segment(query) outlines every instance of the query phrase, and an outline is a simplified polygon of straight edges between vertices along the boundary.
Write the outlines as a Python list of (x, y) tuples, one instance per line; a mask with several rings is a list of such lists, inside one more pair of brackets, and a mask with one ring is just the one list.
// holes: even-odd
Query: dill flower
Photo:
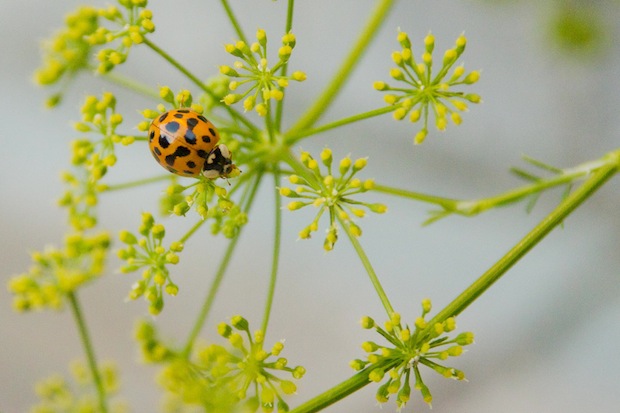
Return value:
[(58, 310), (63, 308), (65, 299), (67, 294), (75, 291), (83, 285), (101, 276), (105, 267), (105, 262), (110, 244), (110, 236), (106, 231), (90, 236), (79, 233), (70, 234), (66, 236), (64, 246), (60, 248), (50, 246), (39, 252), (33, 252), (32, 257), (33, 265), (28, 272), (13, 277), (9, 280), (8, 287), (9, 291), (14, 294), (13, 307), (17, 311), (37, 310), (47, 308)]
[(343, 224), (355, 236), (361, 236), (362, 231), (352, 218), (361, 218), (365, 216), (367, 210), (377, 213), (383, 213), (387, 211), (386, 205), (375, 203), (371, 204), (355, 200), (352, 196), (371, 190), (374, 185), (374, 181), (370, 179), (363, 181), (354, 176), (368, 164), (366, 158), (360, 158), (354, 161), (348, 156), (340, 160), (337, 171), (340, 175), (335, 177), (332, 152), (329, 148), (325, 148), (320, 155), (321, 162), (327, 170), (323, 173), (318, 162), (307, 152), (302, 152), (301, 160), (309, 174), (306, 178), (299, 175), (291, 175), (288, 182), (298, 186), (294, 189), (286, 187), (280, 188), (280, 195), (293, 199), (287, 206), (289, 210), (294, 211), (311, 205), (319, 209), (313, 221), (298, 234), (301, 239), (310, 238), (311, 233), (318, 230), (319, 221), (324, 214), (329, 215), (329, 225), (324, 243), (324, 249), (328, 251), (332, 250), (338, 238), (338, 228), (337, 221)]
[[(263, 29), (258, 29), (256, 35), (257, 41), (250, 46), (242, 41), (225, 45), (226, 52), (242, 60), (235, 62), (233, 66), (220, 66), (220, 73), (232, 79), (228, 85), (231, 92), (221, 100), (228, 106), (243, 100), (243, 106), (245, 111), (255, 110), (260, 116), (266, 116), (272, 99), (278, 101), (283, 99), (285, 90), (291, 80), (300, 82), (306, 80), (306, 73), (299, 71), (295, 71), (289, 76), (283, 76), (278, 73), (288, 62), (297, 41), (293, 33), (287, 33), (281, 39), (281, 46), (278, 51), (278, 60), (276, 64), (270, 67), (267, 58), (267, 35)], [(247, 88), (244, 92), (238, 93), (242, 87)]]
[(468, 103), (477, 103), (481, 101), (480, 95), (453, 90), (455, 87), (469, 85), (477, 82), (480, 76), (479, 71), (472, 71), (466, 74), (463, 65), (455, 67), (449, 76), (450, 70), (461, 56), (465, 49), (467, 41), (464, 35), (458, 37), (453, 48), (447, 50), (444, 54), (440, 68), (434, 73), (433, 68), (433, 52), (435, 44), (434, 36), (429, 33), (424, 40), (424, 50), (419, 61), (415, 59), (411, 46), (411, 41), (405, 32), (400, 31), (397, 37), (402, 49), (392, 53), (392, 59), (396, 66), (390, 70), (390, 76), (398, 85), (389, 84), (383, 81), (377, 81), (372, 86), (379, 91), (388, 92), (384, 97), (385, 102), (394, 107), (393, 116), (396, 120), (401, 120), (408, 116), (410, 121), (415, 123), (422, 119), (423, 124), (422, 129), (414, 136), (414, 144), (421, 144), (428, 134), (429, 123), (433, 117), (437, 129), (441, 131), (445, 130), (450, 119), (456, 126), (463, 122), (460, 113), (468, 110)]
[(142, 213), (142, 223), (139, 229), (140, 238), (126, 230), (120, 231), (119, 238), (127, 247), (118, 251), (119, 258), (126, 261), (125, 265), (119, 270), (124, 273), (128, 273), (143, 269), (142, 278), (133, 285), (128, 298), (134, 300), (143, 295), (149, 303), (149, 312), (154, 315), (159, 314), (164, 306), (163, 292), (175, 297), (178, 292), (178, 287), (171, 279), (168, 265), (176, 265), (180, 260), (178, 253), (182, 251), (184, 246), (181, 242), (173, 242), (167, 249), (162, 245), (165, 234), (165, 227), (161, 224), (156, 223), (151, 213)]
[(395, 395), (398, 408), (402, 408), (410, 400), (413, 380), (413, 388), (421, 393), (424, 401), (430, 405), (432, 401), (432, 396), (421, 375), (419, 367), (425, 366), (448, 378), (459, 380), (465, 379), (464, 373), (454, 368), (445, 366), (436, 361), (444, 361), (451, 357), (457, 357), (463, 353), (463, 347), (473, 343), (473, 333), (467, 332), (451, 338), (446, 334), (456, 329), (455, 317), (448, 318), (444, 322), (429, 326), (424, 317), (431, 309), (431, 301), (426, 299), (422, 301), (422, 315), (416, 319), (411, 327), (401, 323), (401, 315), (394, 312), (382, 328), (370, 317), (363, 317), (361, 323), (364, 329), (373, 329), (389, 342), (385, 345), (369, 341), (363, 343), (362, 348), (368, 354), (365, 360), (359, 359), (354, 360), (349, 364), (356, 370), (366, 369), (369, 373), (369, 380), (378, 383), (384, 381), (377, 391), (376, 398), (381, 403), (387, 402), (391, 396)]

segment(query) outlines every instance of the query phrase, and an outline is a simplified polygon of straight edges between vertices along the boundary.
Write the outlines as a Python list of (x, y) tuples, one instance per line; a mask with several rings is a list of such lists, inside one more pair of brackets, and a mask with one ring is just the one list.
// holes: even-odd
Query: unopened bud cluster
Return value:
[(106, 92), (99, 98), (95, 96), (88, 96), (81, 109), (82, 119), (74, 124), (75, 129), (84, 135), (72, 141), (71, 146), (72, 151), (71, 160), (74, 170), (63, 172), (62, 179), (69, 186), (59, 200), (59, 204), (69, 210), (69, 222), (75, 229), (80, 230), (91, 228), (97, 224), (96, 215), (93, 209), (98, 203), (99, 193), (106, 190), (107, 186), (100, 182), (110, 168), (116, 164), (115, 144), (129, 145), (134, 142), (135, 137), (117, 134), (116, 130), (123, 120), (123, 116), (116, 111), (116, 98), (112, 93)]
[(457, 357), (463, 353), (463, 347), (473, 343), (474, 337), (472, 332), (461, 333), (452, 339), (446, 335), (457, 328), (455, 318), (451, 317), (440, 323), (436, 323), (432, 326), (427, 324), (425, 317), (431, 309), (431, 301), (425, 298), (422, 302), (422, 315), (415, 320), (412, 326), (402, 323), (400, 313), (393, 313), (383, 327), (379, 325), (370, 317), (363, 317), (361, 323), (364, 329), (374, 329), (391, 344), (384, 345), (369, 341), (363, 343), (362, 348), (368, 354), (365, 360), (356, 359), (349, 364), (356, 370), (367, 369), (369, 380), (378, 383), (384, 381), (376, 393), (376, 398), (381, 403), (385, 403), (394, 395), (399, 410), (410, 400), (412, 388), (420, 392), (425, 402), (430, 405), (432, 400), (430, 391), (422, 379), (419, 368), (422, 364), (447, 378), (462, 380), (466, 377), (462, 371), (437, 363), (452, 357)]
[[(100, 406), (96, 396), (97, 390), (97, 385), (86, 363), (79, 361), (73, 361), (70, 366), (71, 376), (69, 380), (58, 374), (53, 375), (38, 382), (35, 389), (40, 401), (29, 410), (32, 413), (42, 413), (71, 412), (80, 413), (100, 411)], [(127, 403), (117, 398), (120, 388), (118, 368), (113, 362), (102, 362), (97, 367), (101, 380), (102, 389), (109, 401), (109, 412), (128, 412)]]
[(143, 213), (141, 226), (138, 231), (139, 237), (126, 230), (120, 231), (119, 238), (127, 246), (117, 252), (119, 257), (127, 263), (120, 268), (121, 272), (126, 273), (134, 272), (142, 269), (142, 278), (133, 285), (128, 298), (134, 300), (143, 295), (149, 304), (149, 310), (151, 314), (155, 315), (160, 313), (164, 306), (163, 291), (172, 296), (176, 296), (178, 292), (178, 286), (171, 281), (168, 265), (176, 265), (179, 261), (178, 253), (183, 250), (183, 244), (179, 242), (172, 242), (168, 248), (163, 246), (163, 239), (165, 235), (165, 227), (161, 224), (156, 223), (151, 213)]
[[(235, 44), (226, 44), (225, 48), (228, 53), (240, 59), (231, 66), (220, 66), (220, 73), (227, 76), (231, 79), (228, 86), (231, 92), (221, 100), (229, 106), (243, 100), (243, 106), (245, 111), (255, 110), (260, 116), (265, 116), (268, 112), (271, 100), (280, 101), (284, 98), (284, 91), (288, 86), (291, 80), (300, 82), (306, 80), (306, 73), (299, 71), (295, 71), (289, 76), (281, 75), (281, 70), (287, 65), (296, 43), (295, 34), (287, 33), (281, 39), (281, 46), (278, 51), (278, 60), (275, 65), (269, 66), (267, 58), (267, 35), (263, 29), (259, 29), (256, 34), (256, 42), (250, 45), (238, 40)], [(244, 92), (239, 93), (240, 88), (245, 88)]]
[[(43, 65), (35, 73), (35, 81), (42, 85), (49, 85), (73, 78), (79, 71), (88, 70), (95, 66), (98, 73), (108, 73), (116, 66), (125, 62), (130, 49), (133, 45), (142, 43), (146, 34), (154, 31), (155, 27), (152, 21), (152, 12), (146, 8), (147, 0), (118, 0), (118, 4), (100, 8), (89, 6), (81, 6), (74, 12), (68, 15), (65, 21), (66, 26), (43, 44), (44, 52)], [(49, 107), (58, 104), (63, 94), (59, 92), (51, 97), (48, 101)], [(94, 55), (96, 62), (92, 61)]]
[(93, 235), (85, 235), (81, 233), (75, 233), (66, 236), (63, 248), (48, 247), (43, 251), (31, 253), (33, 264), (29, 271), (11, 278), (8, 284), (9, 291), (14, 294), (13, 306), (16, 311), (38, 310), (48, 308), (59, 310), (63, 308), (68, 293), (72, 293), (84, 284), (100, 277), (103, 273), (108, 250), (110, 246), (110, 237), (108, 233), (103, 232)]
[[(324, 214), (329, 215), (329, 225), (324, 243), (324, 249), (328, 251), (332, 250), (338, 238), (338, 221), (344, 224), (353, 236), (361, 236), (362, 230), (352, 219), (365, 217), (367, 210), (377, 213), (384, 213), (387, 209), (386, 205), (357, 201), (351, 197), (367, 191), (373, 188), (374, 182), (371, 178), (363, 181), (354, 176), (367, 165), (367, 158), (353, 160), (348, 156), (340, 160), (337, 166), (333, 165), (332, 151), (326, 147), (320, 154), (320, 161), (315, 160), (308, 152), (302, 152), (300, 159), (309, 172), (309, 176), (293, 175), (289, 176), (289, 181), (296, 188), (280, 187), (280, 195), (293, 199), (288, 205), (289, 210), (294, 211), (311, 205), (319, 209), (313, 221), (299, 233), (301, 239), (309, 239), (312, 233), (318, 230), (319, 221)], [(321, 171), (320, 162), (325, 167), (326, 171)]]
[(421, 144), (428, 134), (428, 126), (434, 116), (435, 127), (441, 131), (445, 130), (450, 119), (457, 126), (463, 121), (459, 112), (468, 111), (468, 103), (480, 103), (480, 95), (453, 90), (455, 86), (470, 85), (477, 82), (480, 76), (479, 71), (472, 71), (466, 74), (463, 65), (455, 67), (449, 75), (452, 68), (465, 50), (467, 41), (464, 35), (458, 37), (453, 48), (446, 50), (443, 56), (440, 68), (433, 70), (433, 52), (435, 44), (435, 37), (429, 33), (424, 40), (424, 50), (419, 61), (415, 58), (409, 37), (405, 32), (399, 32), (397, 37), (402, 49), (392, 53), (392, 59), (396, 66), (389, 71), (392, 79), (399, 83), (393, 86), (383, 81), (376, 81), (373, 86), (376, 90), (388, 92), (384, 97), (385, 102), (394, 107), (393, 116), (397, 121), (407, 118), (414, 123), (422, 119), (423, 127), (414, 137), (414, 143)]

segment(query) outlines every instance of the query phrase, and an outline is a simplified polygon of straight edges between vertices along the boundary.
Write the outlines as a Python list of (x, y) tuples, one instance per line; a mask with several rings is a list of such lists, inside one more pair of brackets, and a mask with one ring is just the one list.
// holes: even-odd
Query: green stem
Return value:
[[(275, 115), (275, 125), (277, 132), (281, 131), (284, 99), (286, 98), (286, 92), (283, 99), (277, 101)], [(287, 12), (287, 16), (285, 28), (285, 33), (289, 33), (292, 29), (293, 18), (294, 4), (294, 0), (288, 0)], [(288, 62), (281, 67), (280, 73), (281, 76), (286, 76), (288, 67)]]
[(386, 107), (373, 110), (336, 121), (314, 128), (295, 129), (287, 133), (285, 137), (288, 144), (291, 145), (305, 137), (318, 134), (326, 131), (332, 129), (377, 116), (394, 111), (398, 107), (394, 106), (388, 106)]
[(293, 409), (288, 413), (313, 413), (324, 409), (342, 399), (359, 390), (368, 384), (372, 383), (369, 379), (369, 374), (377, 368), (387, 371), (393, 368), (399, 360), (384, 361), (375, 364), (371, 367), (363, 370), (357, 373), (350, 378), (333, 387), (321, 394)]
[(296, 132), (311, 127), (333, 102), (335, 97), (343, 87), (361, 58), (371, 41), (378, 32), (380, 26), (386, 18), (388, 13), (394, 4), (394, 0), (380, 0), (375, 9), (371, 12), (369, 21), (367, 23), (353, 48), (345, 59), (336, 73), (321, 95), (290, 130)]
[(567, 216), (594, 193), (620, 169), (620, 151), (608, 154), (605, 166), (601, 167), (576, 190), (572, 193), (504, 256), (456, 298), (429, 321), (427, 327), (422, 331), (422, 335), (429, 333), (436, 323), (440, 323), (450, 317), (458, 315), (490, 287), (522, 257), (545, 237), (553, 228), (562, 223)]
[(133, 91), (146, 97), (159, 101), (161, 100), (159, 93), (148, 86), (140, 83), (130, 78), (120, 74), (116, 72), (108, 72), (100, 75), (103, 79)]
[(436, 204), (448, 209), (453, 209), (459, 201), (454, 199), (440, 197), (426, 194), (418, 192), (410, 191), (401, 189), (378, 184), (373, 185), (373, 190), (379, 192), (383, 193), (412, 199), (428, 203)]
[[(275, 217), (274, 242), (271, 273), (264, 313), (262, 325), (261, 329), (263, 333), (266, 333), (272, 307), (275, 290), (278, 271), (280, 254), (281, 242), (282, 205), (281, 196), (277, 190), (274, 190), (275, 196)], [(281, 187), (281, 178), (280, 173), (276, 166), (273, 173), (274, 174), (275, 188)]]
[(102, 413), (107, 413), (108, 411), (106, 394), (96, 360), (93, 347), (81, 309), (79, 302), (74, 292), (69, 292), (67, 295), (70, 305), (73, 314), (78, 328), (79, 333), (87, 358), (87, 362), (95, 384), (98, 399), (99, 409)]
[(179, 242), (184, 243), (203, 225), (208, 221), (205, 219), (201, 219), (180, 239), (179, 238)]
[(148, 184), (167, 180), (171, 178), (171, 176), (169, 173), (164, 175), (148, 178), (127, 182), (119, 184), (115, 184), (107, 186), (105, 190), (106, 192), (127, 189)]
[(240, 41), (241, 39), (244, 43), (248, 44), (247, 39), (238, 21), (227, 0), (221, 0), (221, 3), (238, 37)]
[(571, 183), (588, 176), (606, 164), (604, 158), (582, 164), (575, 167), (562, 170), (558, 170), (558, 174), (549, 178), (544, 179), (540, 179), (531, 184), (525, 185), (491, 197), (472, 200), (460, 200), (440, 197), (391, 187), (377, 184), (373, 188), (373, 190), (387, 194), (408, 198), (441, 206), (448, 212), (452, 212), (466, 216), (473, 216), (496, 207), (516, 202), (528, 196), (554, 187)]
[(362, 263), (367, 272), (370, 279), (387, 313), (389, 319), (395, 311), (394, 310), (379, 280), (377, 275), (357, 238), (350, 232), (349, 228), (343, 220), (339, 217), (337, 217), (338, 221), (350, 240)]
[[(187, 340), (183, 353), (188, 358), (196, 339), (203, 327), (210, 311), (224, 276), (236, 247), (242, 231), (240, 229), (231, 240), (221, 261), (213, 281), (209, 287), (208, 292), (200, 312), (195, 322)], [(261, 174), (258, 174), (254, 183), (251, 187), (244, 210), (248, 214), (253, 202), (254, 198), (261, 180)]]
[(158, 54), (163, 58), (175, 68), (182, 73), (199, 88), (213, 97), (213, 92), (209, 89), (206, 86), (203, 82), (192, 73), (187, 70), (186, 68), (170, 55), (162, 49), (155, 44), (150, 41), (146, 36), (143, 41), (145, 45), (146, 45)]

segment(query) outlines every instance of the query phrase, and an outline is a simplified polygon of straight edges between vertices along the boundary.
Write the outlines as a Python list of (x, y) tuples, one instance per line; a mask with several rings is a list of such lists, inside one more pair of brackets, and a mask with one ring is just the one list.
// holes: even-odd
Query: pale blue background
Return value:
[[(419, 53), (423, 37), (431, 28), (437, 39), (437, 59), (463, 30), (469, 41), (463, 61), (468, 69), (482, 69), (482, 79), (474, 88), (485, 100), (464, 116), (464, 125), (441, 134), (433, 130), (424, 146), (412, 147), (414, 129), (387, 116), (321, 135), (302, 144), (315, 154), (327, 143), (337, 156), (370, 156), (364, 176), (410, 189), (459, 198), (490, 196), (520, 184), (508, 171), (523, 152), (561, 167), (576, 165), (618, 147), (620, 96), (617, 2), (603, 2), (611, 43), (604, 55), (591, 60), (566, 58), (547, 43), (548, 15), (556, 2), (402, 1), (394, 11), (325, 121), (382, 106), (382, 97), (370, 88), (373, 81), (387, 78), (398, 26), (410, 34)], [(460, 331), (475, 331), (477, 343), (452, 364), (466, 372), (470, 382), (451, 382), (425, 370), (426, 381), (434, 395), (433, 412), (614, 412), (620, 404), (618, 387), (620, 324), (620, 212), (620, 179), (614, 180), (593, 197), (459, 318)], [(62, 25), (63, 16), (81, 1), (1, 1), (0, 6), (0, 102), (2, 114), (0, 187), (1, 283), (30, 266), (28, 251), (60, 243), (66, 229), (65, 212), (54, 206), (62, 190), (58, 172), (69, 164), (68, 141), (78, 136), (69, 122), (77, 120), (84, 96), (118, 88), (84, 76), (72, 86), (63, 105), (54, 111), (44, 111), (42, 103), (48, 92), (33, 87), (30, 76), (40, 62), (38, 42)], [(358, 259), (344, 237), (330, 255), (321, 251), (322, 240), (296, 241), (297, 231), (311, 220), (310, 211), (285, 212), (281, 272), (267, 341), (286, 339), (285, 358), (308, 369), (291, 407), (352, 375), (347, 361), (361, 356), (360, 342), (377, 338), (357, 325), (362, 314), (384, 319), (384, 312)], [(389, 204), (388, 215), (364, 217), (362, 241), (394, 305), (410, 322), (418, 315), (420, 299), (430, 296), (440, 309), (508, 250), (558, 202), (558, 191), (545, 195), (530, 216), (521, 205), (494, 211), (475, 219), (453, 217), (422, 229), (428, 206), (378, 195), (369, 198)], [(65, 373), (69, 361), (83, 354), (70, 312), (17, 315), (11, 311), (9, 296), (3, 286), (0, 290), (0, 412), (22, 413), (35, 401), (33, 382), (56, 372)], [(136, 412), (157, 412), (158, 394), (153, 379), (156, 369), (138, 364), (138, 353), (131, 339), (135, 319), (147, 313), (144, 302), (123, 303), (135, 275), (115, 275), (116, 259), (111, 260), (107, 277), (79, 293), (99, 357), (120, 362), (124, 394)], [(307, 71), (308, 82), (292, 85), (285, 117), (288, 125), (305, 109), (351, 44), (375, 2), (351, 1), (298, 1), (294, 31), (299, 40), (290, 67)], [(216, 73), (218, 65), (233, 62), (221, 45), (236, 40), (217, 1), (152, 1), (157, 29), (152, 39), (204, 78)], [(255, 328), (260, 323), (270, 261), (273, 195), (266, 185), (259, 194), (249, 223), (204, 334), (220, 343), (213, 325), (239, 312), (247, 317)], [(182, 343), (210, 281), (225, 240), (201, 235), (192, 239), (175, 274), (182, 291), (157, 320), (166, 338)], [(162, 187), (155, 185), (101, 199), (101, 224), (116, 232), (121, 228), (136, 229), (141, 211), (153, 209)], [(121, 72), (154, 86), (193, 87), (162, 60), (142, 47), (135, 49)], [(250, 36), (258, 26), (266, 29), (272, 45), (279, 43), (286, 2), (264, 1), (232, 2)], [(108, 182), (122, 182), (162, 172), (142, 145), (119, 150), (119, 163)], [(328, 412), (378, 412), (372, 384), (352, 398), (332, 406)], [(127, 129), (139, 121), (137, 110), (154, 105), (141, 97), (119, 94), (119, 110), (125, 114)], [(166, 220), (170, 236), (183, 234), (194, 218)], [(405, 411), (426, 411), (417, 394)]]

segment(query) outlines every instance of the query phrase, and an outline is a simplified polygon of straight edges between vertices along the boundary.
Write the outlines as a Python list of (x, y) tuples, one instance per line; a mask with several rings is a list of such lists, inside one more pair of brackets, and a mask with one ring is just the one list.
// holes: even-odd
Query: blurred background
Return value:
[[(481, 94), (485, 103), (471, 106), (460, 127), (449, 126), (443, 134), (432, 129), (424, 145), (413, 147), (414, 125), (396, 122), (388, 115), (302, 141), (303, 149), (316, 154), (328, 144), (337, 158), (370, 156), (364, 176), (386, 184), (447, 197), (470, 199), (494, 195), (522, 184), (509, 171), (510, 166), (524, 166), (519, 157), (524, 153), (561, 168), (597, 158), (620, 145), (620, 106), (620, 4), (616, 1), (402, 1), (396, 6), (339, 98), (318, 124), (383, 106), (382, 95), (372, 90), (372, 81), (387, 80), (398, 28), (409, 33), (418, 56), (429, 29), (436, 36), (436, 57), (441, 55), (463, 31), (468, 39), (464, 67), (483, 71), (480, 82), (467, 90)], [(468, 382), (449, 381), (428, 370), (422, 373), (433, 394), (433, 412), (617, 412), (620, 328), (620, 178), (608, 183), (458, 318), (459, 331), (474, 331), (477, 343), (450, 364), (466, 372)], [(141, 120), (138, 111), (155, 104), (94, 77), (80, 76), (67, 92), (62, 106), (46, 111), (43, 102), (52, 91), (35, 88), (31, 74), (41, 64), (39, 43), (63, 25), (64, 15), (83, 2), (34, 0), (27, 2), (0, 0), (1, 159), (4, 171), (0, 176), (0, 279), (3, 283), (30, 266), (29, 252), (60, 243), (67, 228), (66, 213), (54, 204), (64, 189), (58, 174), (69, 166), (69, 142), (80, 135), (71, 128), (86, 95), (115, 91), (126, 131)], [(377, 338), (357, 324), (363, 314), (383, 321), (385, 314), (361, 264), (344, 236), (329, 255), (323, 252), (321, 236), (297, 242), (298, 231), (312, 220), (311, 210), (285, 211), (281, 271), (266, 343), (287, 339), (283, 356), (308, 370), (290, 404), (294, 406), (351, 376), (347, 361), (362, 356), (361, 342)], [(419, 315), (420, 301), (429, 296), (440, 310), (508, 250), (559, 202), (561, 190), (544, 195), (529, 215), (521, 203), (474, 218), (451, 217), (422, 228), (430, 206), (376, 194), (366, 198), (389, 205), (387, 215), (369, 215), (359, 223), (365, 231), (361, 240), (392, 302), (409, 323)], [(11, 298), (4, 287), (0, 289), (0, 413), (24, 413), (35, 403), (34, 382), (55, 373), (67, 374), (68, 362), (84, 355), (70, 311), (17, 314), (11, 310)], [(123, 393), (135, 412), (159, 412), (159, 393), (154, 377), (158, 369), (142, 364), (132, 336), (135, 320), (149, 316), (144, 301), (124, 302), (136, 274), (117, 274), (118, 262), (112, 257), (107, 275), (79, 292), (99, 359), (119, 362)], [(307, 72), (307, 82), (291, 85), (284, 120), (289, 126), (304, 112), (351, 46), (376, 2), (367, 0), (297, 1), (294, 23), (297, 44), (289, 67)], [(202, 337), (223, 344), (214, 326), (236, 314), (244, 315), (255, 329), (260, 324), (269, 274), (273, 226), (273, 189), (263, 185)], [(222, 44), (236, 40), (218, 1), (149, 1), (157, 29), (151, 39), (204, 79), (216, 74), (218, 65), (232, 63)], [(181, 291), (155, 320), (169, 342), (183, 342), (206, 293), (227, 240), (199, 233), (189, 243), (174, 274)], [(101, 197), (100, 224), (115, 234), (121, 229), (136, 230), (142, 211), (154, 211), (163, 187), (157, 184)], [(145, 47), (136, 47), (118, 72), (153, 86), (196, 89), (169, 65)], [(247, 34), (265, 28), (273, 46), (282, 34), (286, 1), (231, 1)], [(143, 144), (117, 150), (119, 161), (106, 180), (113, 184), (151, 176), (162, 172)], [(375, 385), (329, 408), (328, 412), (376, 412)], [(193, 212), (185, 219), (164, 219), (171, 241), (185, 232), (196, 221)], [(405, 411), (426, 411), (417, 393)]]

